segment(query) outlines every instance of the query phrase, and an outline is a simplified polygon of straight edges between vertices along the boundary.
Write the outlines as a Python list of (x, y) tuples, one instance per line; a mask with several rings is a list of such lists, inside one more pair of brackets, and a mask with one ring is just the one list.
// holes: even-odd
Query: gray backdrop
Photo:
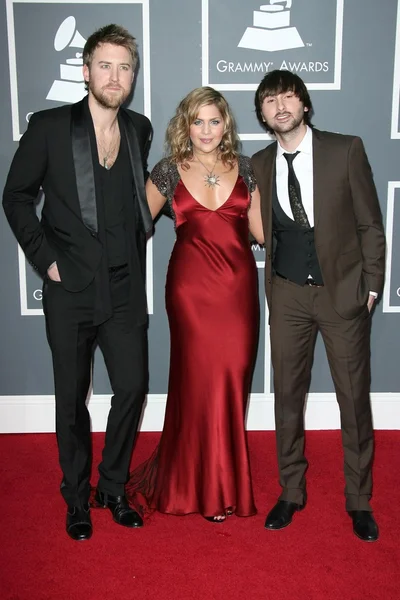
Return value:
[[(78, 53), (87, 37), (98, 27), (111, 22), (123, 24), (137, 37), (141, 55), (141, 64), (131, 107), (151, 117), (155, 134), (149, 161), (150, 168), (161, 158), (165, 128), (179, 100), (193, 88), (207, 84), (220, 88), (233, 108), (239, 127), (244, 153), (250, 155), (270, 142), (256, 121), (253, 108), (254, 90), (267, 70), (286, 68), (296, 72), (307, 82), (315, 109), (314, 124), (321, 129), (359, 135), (363, 138), (373, 170), (388, 236), (388, 263), (386, 288), (373, 317), (372, 338), (372, 391), (381, 394), (394, 393), (393, 400), (399, 401), (399, 387), (400, 281), (400, 173), (400, 125), (399, 102), (400, 74), (399, 0), (282, 0), (279, 10), (267, 7), (260, 11), (260, 5), (254, 0), (154, 0), (115, 2), (43, 2), (0, 0), (0, 52), (4, 56), (0, 92), (1, 105), (0, 180), (3, 184), (19, 138), (26, 128), (30, 113), (80, 99), (84, 93)], [(17, 244), (1, 211), (1, 283), (0, 397), (19, 396), (44, 396), (53, 394), (51, 362), (41, 311), (41, 282), (18, 251)], [(149, 253), (148, 286), (150, 315), (150, 394), (165, 394), (167, 387), (169, 352), (169, 335), (164, 303), (165, 274), (174, 238), (172, 223), (164, 217), (158, 223)], [(265, 307), (263, 293), (263, 249), (253, 248), (259, 268), (262, 316), (260, 340), (252, 392), (267, 395), (271, 392), (268, 338), (265, 334)], [(334, 392), (323, 346), (318, 338), (314, 365), (311, 392), (325, 394)], [(96, 352), (94, 394), (109, 394), (110, 389), (101, 354)], [(258, 34), (253, 27), (253, 18), (258, 25)]]

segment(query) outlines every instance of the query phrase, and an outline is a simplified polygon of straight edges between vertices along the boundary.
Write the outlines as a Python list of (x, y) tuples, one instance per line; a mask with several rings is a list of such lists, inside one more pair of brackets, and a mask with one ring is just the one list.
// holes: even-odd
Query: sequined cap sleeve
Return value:
[(248, 189), (250, 194), (255, 190), (256, 184), (256, 180), (254, 172), (251, 163), (251, 159), (246, 156), (240, 155), (238, 163), (239, 169), (239, 173), (243, 178)]
[(169, 175), (171, 163), (168, 159), (164, 158), (156, 164), (151, 172), (150, 177), (151, 181), (155, 184), (159, 192), (166, 198), (170, 195), (170, 177)]
[(179, 173), (176, 164), (171, 162), (168, 158), (164, 158), (156, 164), (152, 171), (151, 170), (150, 178), (161, 194), (166, 198), (169, 210), (169, 214), (173, 219), (176, 224), (176, 219), (172, 204), (172, 202), (176, 187), (180, 179)]

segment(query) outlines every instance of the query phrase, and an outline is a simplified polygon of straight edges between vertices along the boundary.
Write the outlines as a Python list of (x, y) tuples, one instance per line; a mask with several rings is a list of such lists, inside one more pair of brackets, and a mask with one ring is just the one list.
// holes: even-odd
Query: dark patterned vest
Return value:
[(310, 228), (305, 228), (298, 224), (285, 213), (278, 200), (276, 181), (276, 174), (274, 179), (272, 203), (273, 211), (273, 221), (272, 225), (276, 243), (273, 262), (273, 267), (276, 272), (282, 275), (296, 284), (303, 285), (310, 275), (314, 279), (317, 284), (323, 284), (323, 279), (316, 252), (314, 237), (314, 227)]

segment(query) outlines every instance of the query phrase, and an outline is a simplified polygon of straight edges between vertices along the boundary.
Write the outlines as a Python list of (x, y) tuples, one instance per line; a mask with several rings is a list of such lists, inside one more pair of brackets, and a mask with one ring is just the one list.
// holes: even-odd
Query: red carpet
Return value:
[[(60, 479), (54, 435), (0, 435), (1, 468), (0, 473), (1, 498), (0, 549), (0, 600), (313, 600), (398, 600), (400, 596), (400, 562), (399, 527), (400, 487), (398, 475), (400, 471), (400, 432), (376, 432), (373, 511), (380, 525), (381, 539), (375, 544), (363, 543), (353, 535), (350, 520), (344, 510), (342, 464), (340, 432), (307, 432), (307, 454), (311, 464), (308, 473), (308, 505), (304, 511), (296, 515), (291, 526), (280, 532), (265, 531), (263, 527), (266, 512), (276, 501), (279, 490), (276, 480), (274, 432), (249, 432), (249, 439), (256, 501), (259, 512), (257, 516), (245, 519), (230, 517), (224, 525), (214, 525), (195, 515), (177, 517), (155, 514), (142, 530), (132, 531), (113, 524), (108, 510), (91, 511), (95, 534), (89, 542), (75, 543), (64, 532), (65, 507), (58, 491)], [(140, 434), (133, 465), (146, 458), (158, 441), (158, 434)], [(94, 434), (94, 464), (99, 461), (104, 434)]]

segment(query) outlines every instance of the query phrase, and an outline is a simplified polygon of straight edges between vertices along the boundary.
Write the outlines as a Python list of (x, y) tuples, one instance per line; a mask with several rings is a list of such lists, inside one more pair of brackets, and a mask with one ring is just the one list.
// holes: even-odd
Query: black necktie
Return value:
[(294, 221), (304, 227), (310, 228), (309, 221), (301, 199), (301, 194), (300, 185), (293, 168), (293, 161), (299, 153), (299, 151), (292, 154), (284, 153), (283, 154), (288, 164), (288, 187), (289, 199)]

